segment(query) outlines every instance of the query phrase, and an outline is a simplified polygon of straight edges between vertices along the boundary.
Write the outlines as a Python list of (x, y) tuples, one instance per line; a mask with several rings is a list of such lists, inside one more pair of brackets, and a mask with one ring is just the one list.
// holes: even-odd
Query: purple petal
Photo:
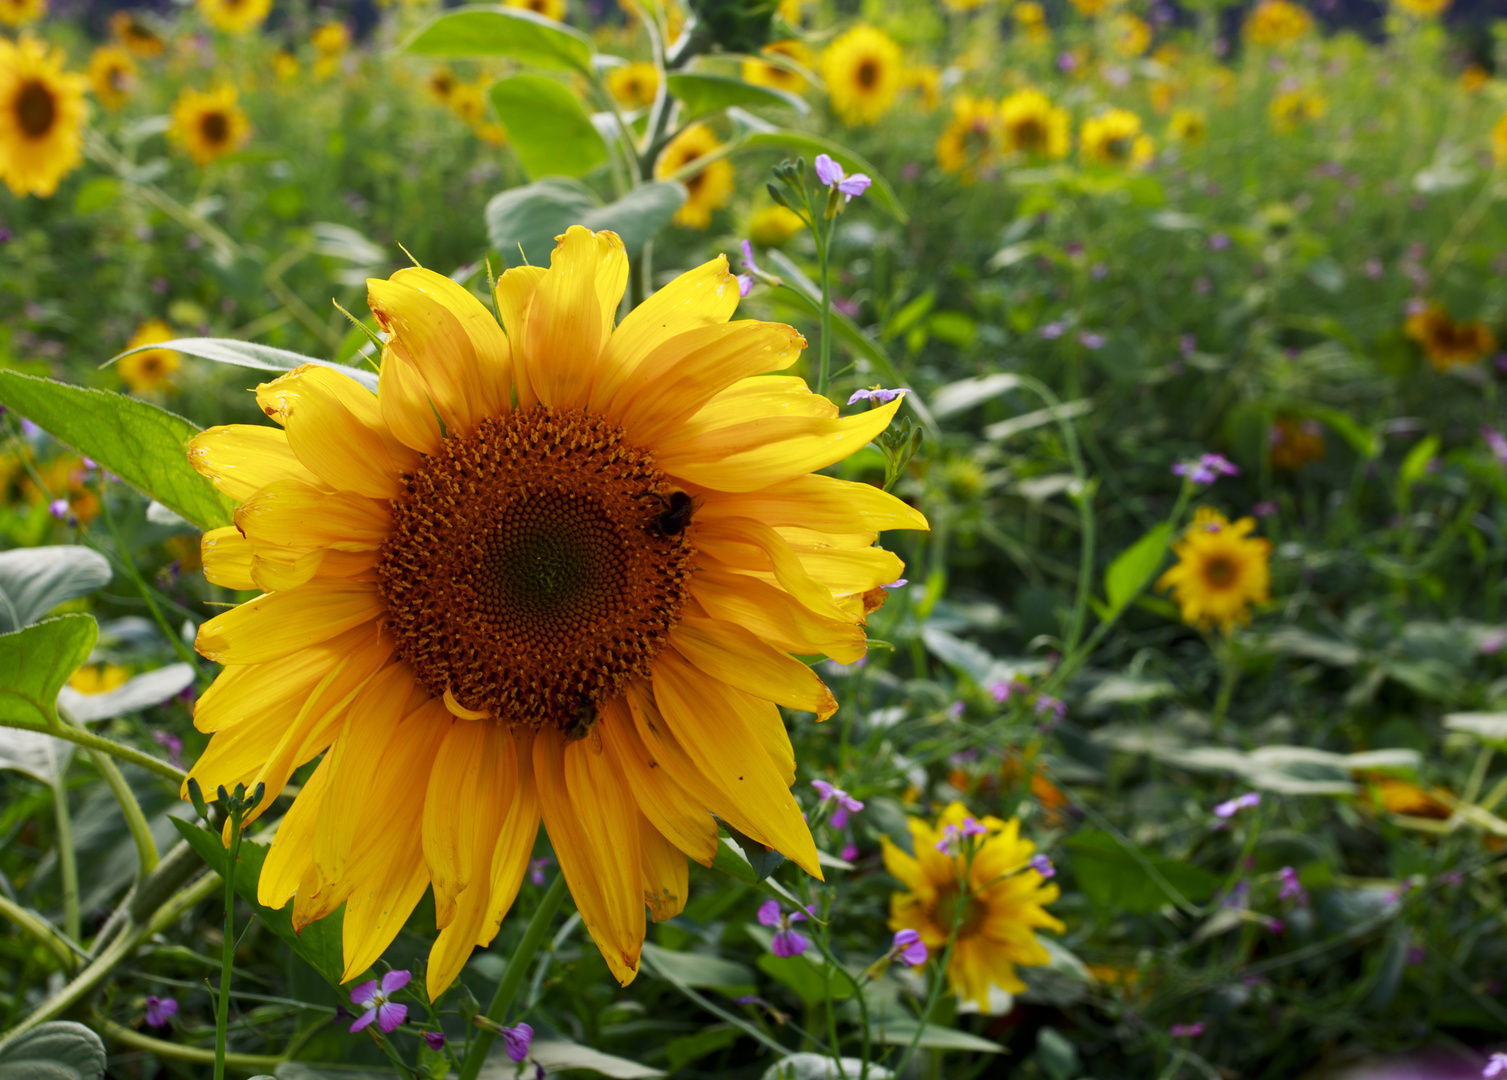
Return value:
[(903, 947), (914, 943), (920, 940), (920, 936), (918, 931), (914, 929), (903, 929), (894, 933), (893, 942), (893, 947)]
[(426, 1032), (423, 1036), (423, 1041), (428, 1048), (433, 1051), (440, 1051), (444, 1047), (446, 1040), (443, 1032)]
[(775, 935), (771, 945), (772, 952), (777, 956), (783, 958), (788, 958), (801, 955), (806, 951), (810, 944), (809, 938), (795, 930), (782, 930)]
[(819, 779), (811, 781), (811, 786), (815, 788), (823, 800), (829, 799), (834, 797), (834, 793), (839, 790), (832, 784), (824, 780)]
[(832, 828), (840, 830), (845, 828), (848, 822), (849, 812), (845, 805), (840, 803), (834, 811), (830, 820)]
[(381, 1005), (376, 1011), (378, 1029), (384, 1033), (390, 1033), (405, 1022), (408, 1010), (406, 1005), (388, 1002)]
[(888, 589), (895, 589), (903, 587), (908, 584), (908, 579), (902, 578), (893, 582), (885, 584), (881, 587)]
[(872, 400), (875, 396), (875, 392), (868, 389), (859, 389), (854, 392), (848, 400), (847, 404), (852, 405), (862, 400)]
[(757, 270), (757, 268), (750, 240), (745, 239), (741, 243), (741, 248), (743, 255), (743, 259), (745, 268), (751, 271)]
[(501, 1033), (503, 1038), (505, 1051), (509, 1059), (517, 1063), (521, 1063), (527, 1058), (533, 1035), (533, 1028), (526, 1023), (521, 1022), (513, 1028), (504, 1028)]
[(871, 179), (865, 174), (859, 173), (848, 177), (839, 182), (837, 186), (838, 190), (846, 196), (849, 201), (854, 197), (862, 195), (872, 183)]
[(373, 1008), (367, 1011), (353, 1023), (349, 1029), (351, 1033), (356, 1033), (371, 1025), (377, 1018), (377, 1009)]
[(378, 990), (378, 983), (375, 979), (359, 985), (351, 991), (350, 999), (353, 1005), (365, 1005), (372, 1001)]
[(757, 915), (758, 922), (765, 926), (780, 926), (780, 904), (771, 898), (765, 902), (759, 907)]
[(746, 298), (750, 293), (755, 282), (753, 277), (748, 274), (739, 274), (735, 276), (738, 284), (740, 298)]
[(827, 154), (823, 153), (818, 155), (815, 159), (815, 170), (821, 183), (830, 187), (841, 182), (845, 177), (845, 173), (842, 167)]
[(838, 792), (838, 801), (849, 811), (855, 813), (862, 811), (864, 808), (864, 803), (856, 799), (844, 792)]
[(910, 966), (919, 966), (927, 961), (929, 954), (927, 946), (922, 942), (917, 941), (903, 949), (899, 955), (901, 960)]
[(381, 979), (381, 989), (384, 994), (391, 994), (407, 986), (411, 979), (410, 971), (400, 969), (388, 972)]

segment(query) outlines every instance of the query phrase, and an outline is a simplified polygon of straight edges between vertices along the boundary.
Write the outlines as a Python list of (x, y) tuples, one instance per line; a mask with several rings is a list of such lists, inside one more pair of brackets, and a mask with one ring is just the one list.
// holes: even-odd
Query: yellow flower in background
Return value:
[(1028, 154), (1057, 159), (1065, 157), (1070, 149), (1070, 119), (1065, 109), (1055, 106), (1043, 92), (1033, 88), (1024, 88), (1009, 95), (1000, 103), (1000, 120), (1003, 133), (1003, 145), (1007, 152)]
[(484, 122), (473, 125), (473, 129), (478, 138), (494, 147), (501, 148), (506, 146), (508, 141), (507, 131), (501, 124), (493, 122)]
[(42, 19), (46, 14), (48, 9), (47, 0), (0, 0), (0, 23), (16, 27), (28, 25)]
[(1155, 588), (1172, 591), (1184, 622), (1205, 630), (1217, 625), (1225, 633), (1250, 621), (1250, 605), (1269, 600), (1270, 577), (1269, 573), (1270, 541), (1247, 536), (1256, 526), (1255, 518), (1245, 517), (1233, 523), (1212, 508), (1200, 507), (1182, 539), (1172, 546), (1179, 562), (1163, 574)]
[(437, 104), (448, 105), (456, 88), (459, 84), (456, 76), (450, 68), (440, 64), (431, 70), (424, 81), (424, 89)]
[(484, 120), (486, 113), (486, 100), (482, 86), (474, 83), (457, 83), (452, 87), (448, 101), (450, 108), (464, 121), (469, 124), (478, 124)]
[(331, 20), (318, 27), (311, 36), (310, 40), (317, 54), (312, 69), (314, 76), (319, 79), (327, 78), (338, 70), (345, 54), (349, 48), (352, 38), (350, 29), (345, 23), (337, 20)]
[(185, 88), (173, 105), (168, 133), (190, 156), (201, 168), (245, 143), (250, 134), (249, 122), (239, 105), (237, 92), (233, 86), (223, 85), (208, 92)]
[(565, 21), (568, 15), (566, 0), (504, 0), (505, 6), (527, 10), (559, 22)]
[(1398, 9), (1410, 15), (1420, 18), (1432, 18), (1440, 15), (1449, 9), (1452, 5), (1453, 0), (1392, 0), (1393, 5)]
[[(741, 63), (741, 73), (744, 80), (751, 83), (797, 94), (803, 93), (807, 86), (806, 77), (772, 63), (749, 58)], [(814, 61), (811, 51), (799, 40), (790, 39), (768, 43), (761, 50), (762, 55), (782, 57), (810, 70)]]
[(64, 55), (61, 50), (52, 51), (37, 39), (26, 37), (14, 43), (0, 37), (0, 177), (17, 198), (30, 194), (50, 198), (63, 177), (81, 162), (82, 126), (88, 112), (84, 94), (89, 84), (85, 76), (63, 71)]
[(902, 80), (901, 52), (898, 44), (884, 31), (867, 24), (858, 24), (839, 36), (823, 54), (821, 64), (833, 111), (848, 127), (871, 124), (882, 117), (892, 106)]
[[(164, 349), (148, 349), (125, 357), (115, 363), (116, 372), (132, 392), (156, 391), (181, 367), (181, 355), (175, 351)], [(125, 345), (127, 350), (173, 340), (177, 336), (166, 322), (159, 319), (150, 319), (141, 325)]]
[(1261, 0), (1248, 16), (1244, 28), (1245, 37), (1252, 44), (1266, 46), (1278, 46), (1290, 43), (1306, 35), (1313, 26), (1312, 16), (1305, 8), (1288, 0)]
[(1471, 63), (1460, 73), (1459, 84), (1466, 93), (1477, 93), (1491, 82), (1491, 74), (1485, 67), (1478, 63)]
[(1123, 57), (1138, 57), (1145, 53), (1152, 41), (1153, 33), (1150, 25), (1135, 15), (1123, 14), (1116, 16), (1113, 22), (1113, 31), (1115, 48)]
[(151, 58), (161, 55), (165, 48), (165, 44), (162, 38), (136, 14), (128, 11), (117, 11), (110, 17), (110, 25), (113, 36), (135, 56), (142, 58)]
[(792, 27), (800, 27), (803, 17), (803, 0), (780, 0), (776, 9), (776, 14)]
[(205, 791), (264, 782), (270, 808), (297, 767), (323, 756), (283, 819), (262, 870), (257, 899), (304, 926), (343, 905), (344, 982), (366, 972), (393, 940), (432, 885), (438, 930), (424, 983), (435, 998), (451, 984), (476, 947), (491, 943), (525, 875), (541, 819), (581, 916), (613, 975), (626, 986), (637, 974), (646, 920), (674, 917), (687, 902), (687, 855), (709, 866), (719, 847), (716, 816), (820, 877), (817, 850), (791, 790), (796, 766), (779, 705), (830, 717), (837, 704), (815, 673), (791, 655), (825, 654), (848, 664), (865, 654), (864, 594), (901, 573), (900, 559), (871, 545), (881, 528), (925, 528), (922, 516), (878, 489), (819, 475), (886, 429), (899, 403), (847, 417), (783, 371), (797, 361), (806, 341), (785, 325), (732, 318), (740, 295), (724, 256), (684, 273), (613, 326), (630, 268), (619, 237), (571, 226), (548, 265), (508, 269), (494, 287), (499, 321), (471, 292), (441, 274), (415, 267), (368, 283), (370, 307), (387, 338), (376, 395), (332, 369), (306, 365), (257, 389), (258, 405), (278, 424), (213, 427), (190, 441), (190, 461), (239, 504), (234, 524), (203, 535), (205, 575), (216, 584), (267, 593), (201, 625), (196, 648), (225, 669), (196, 705), (195, 726), (215, 735), (191, 774)]
[(1071, 0), (1072, 5), (1081, 14), (1091, 17), (1099, 16), (1117, 6), (1120, 0)]
[(123, 105), (134, 90), (138, 68), (128, 50), (121, 46), (113, 45), (104, 45), (95, 49), (91, 57), (88, 69), (88, 76), (96, 97), (105, 108), (113, 111)]
[(943, 5), (950, 10), (954, 12), (965, 13), (977, 10), (983, 5), (984, 0), (943, 0)]
[(1149, 88), (1149, 97), (1154, 111), (1165, 114), (1171, 107), (1179, 90), (1178, 86), (1168, 81), (1157, 81)]
[(1081, 150), (1084, 160), (1100, 164), (1137, 167), (1152, 159), (1154, 148), (1151, 138), (1142, 132), (1142, 123), (1139, 116), (1127, 110), (1112, 108), (1083, 122), (1080, 138)]
[(300, 64), (296, 56), (286, 50), (279, 50), (272, 55), (270, 62), (275, 76), (281, 81), (290, 81), (298, 76), (300, 69)]
[[(1019, 836), (1019, 820), (986, 816), (975, 821), (961, 802), (953, 802), (929, 825), (916, 817), (908, 820), (915, 855), (908, 854), (883, 834), (880, 838), (885, 868), (909, 890), (891, 894), (890, 929), (915, 929), (935, 956), (940, 958), (956, 922), (957, 932), (947, 970), (948, 983), (959, 997), (988, 1011), (991, 986), (1011, 995), (1027, 989), (1016, 973), (1016, 967), (1047, 965), (1052, 958), (1034, 932), (1046, 928), (1062, 934), (1066, 927), (1044, 908), (1060, 896), (1056, 884), (1047, 884), (1031, 862), (1036, 846)], [(970, 865), (962, 854), (939, 850), (970, 827), (983, 829)]]
[(658, 68), (652, 63), (640, 61), (609, 69), (605, 78), (607, 89), (619, 104), (629, 109), (646, 108), (652, 105), (657, 95), (659, 84)]
[[(735, 173), (733, 165), (723, 157), (707, 164), (702, 170), (680, 180), (688, 190), (688, 199), (675, 214), (674, 222), (685, 227), (705, 229), (710, 225), (713, 212), (729, 201), (734, 189)], [(676, 136), (665, 148), (656, 164), (655, 178), (664, 179), (720, 148), (722, 144), (713, 131), (704, 124), (696, 122)]]
[(1206, 118), (1202, 110), (1188, 109), (1180, 109), (1175, 111), (1169, 119), (1167, 132), (1169, 138), (1191, 145), (1195, 145), (1203, 141), (1207, 128)]
[(1019, 0), (1012, 9), (1012, 16), (1017, 28), (1033, 41), (1043, 41), (1051, 36), (1046, 23), (1044, 6), (1036, 0)]
[(939, 166), (946, 172), (960, 174), (965, 184), (977, 179), (978, 172), (997, 156), (999, 145), (999, 120), (998, 109), (992, 100), (959, 95), (952, 102), (952, 119), (937, 140), (935, 150)]
[(772, 204), (760, 209), (751, 217), (748, 228), (748, 236), (752, 243), (759, 248), (779, 248), (805, 228), (805, 222), (800, 216), (786, 207)]
[(82, 694), (91, 695), (106, 693), (125, 683), (130, 677), (129, 668), (111, 664), (81, 666), (68, 680), (68, 685), (74, 690)]
[(1496, 338), (1484, 322), (1476, 321), (1464, 323), (1456, 322), (1446, 308), (1437, 303), (1430, 303), (1408, 317), (1404, 325), (1404, 335), (1419, 344), (1430, 363), (1441, 372), (1473, 363), (1495, 350)]
[(1268, 460), (1274, 469), (1295, 473), (1312, 462), (1323, 460), (1328, 453), (1322, 425), (1315, 419), (1303, 419), (1290, 417), (1277, 417), (1268, 432)]
[(942, 102), (942, 72), (935, 65), (921, 64), (907, 67), (902, 78), (905, 88), (919, 90), (922, 106), (928, 111), (935, 110)]
[(1289, 134), (1305, 124), (1318, 120), (1327, 113), (1328, 105), (1327, 99), (1311, 89), (1301, 88), (1279, 93), (1269, 104), (1268, 112), (1274, 128), (1278, 133)]
[(1507, 166), (1507, 113), (1504, 113), (1493, 126), (1491, 134), (1491, 148), (1494, 161), (1497, 166)]
[(271, 8), (271, 0), (196, 0), (198, 10), (213, 27), (226, 33), (241, 34), (256, 29), (266, 20)]

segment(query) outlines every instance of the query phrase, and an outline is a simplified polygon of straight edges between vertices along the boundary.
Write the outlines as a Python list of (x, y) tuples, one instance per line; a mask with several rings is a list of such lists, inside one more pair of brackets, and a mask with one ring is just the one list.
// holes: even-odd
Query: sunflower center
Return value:
[(1207, 561), (1204, 567), (1204, 574), (1207, 584), (1214, 588), (1225, 588), (1232, 584), (1237, 575), (1237, 569), (1230, 559), (1224, 556), (1218, 556)]
[(1125, 137), (1115, 137), (1105, 141), (1104, 145), (1106, 156), (1114, 161), (1128, 159), (1130, 146), (1129, 140)]
[(879, 80), (879, 66), (873, 59), (862, 61), (858, 67), (856, 73), (857, 82), (863, 89), (868, 90), (873, 88)]
[(406, 481), (406, 492), (393, 502), (394, 527), (376, 569), (400, 652), (431, 691), (512, 726), (554, 726), (575, 737), (588, 733), (600, 704), (646, 673), (680, 617), (694, 552), (685, 536), (655, 527), (670, 505), (671, 487), (648, 455), (625, 443), (620, 429), (584, 412), (557, 413), (541, 407), (486, 420), (470, 436), (452, 437)]
[(29, 137), (38, 138), (48, 133), (55, 122), (57, 109), (54, 95), (45, 83), (39, 80), (29, 80), (23, 83), (15, 99), (15, 113), (21, 130)]
[(227, 140), (229, 127), (227, 118), (224, 113), (217, 111), (212, 111), (204, 114), (200, 123), (201, 132), (205, 140), (211, 144), (220, 144)]
[(1033, 117), (1021, 121), (1017, 123), (1014, 130), (1015, 142), (1020, 148), (1028, 150), (1037, 150), (1043, 148), (1046, 143), (1046, 132), (1041, 122)]

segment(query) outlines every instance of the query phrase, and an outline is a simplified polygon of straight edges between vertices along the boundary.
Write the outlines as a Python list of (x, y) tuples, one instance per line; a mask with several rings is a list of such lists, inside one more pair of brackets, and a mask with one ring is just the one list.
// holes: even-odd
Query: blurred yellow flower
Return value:
[(1166, 113), (1170, 108), (1179, 89), (1173, 84), (1165, 81), (1159, 81), (1151, 85), (1149, 92), (1150, 101), (1154, 110), (1159, 113)]
[[(724, 158), (719, 158), (691, 176), (680, 178), (688, 191), (688, 197), (673, 219), (676, 224), (687, 227), (704, 229), (710, 225), (713, 211), (725, 205), (730, 199), (734, 189), (734, 166)], [(722, 145), (713, 131), (705, 124), (695, 123), (680, 133), (667, 145), (656, 163), (655, 177), (663, 180), (701, 158), (719, 149)]]
[(118, 11), (110, 17), (111, 30), (116, 39), (136, 57), (151, 58), (161, 55), (165, 47), (163, 39), (134, 13), (127, 11)]
[(923, 107), (929, 111), (937, 109), (941, 102), (941, 72), (935, 65), (923, 64), (907, 67), (902, 78), (905, 86), (919, 91)]
[(792, 27), (800, 26), (802, 19), (803, 0), (779, 0), (776, 11), (777, 15), (783, 19)]
[(1297, 40), (1309, 32), (1313, 24), (1312, 16), (1306, 9), (1288, 0), (1262, 0), (1248, 16), (1244, 29), (1246, 39), (1253, 44), (1265, 46), (1279, 46)]
[(951, 120), (936, 142), (935, 151), (939, 166), (946, 172), (960, 174), (964, 183), (970, 183), (977, 178), (978, 171), (996, 157), (999, 144), (999, 110), (992, 100), (960, 95), (953, 100)]
[(779, 248), (805, 227), (804, 219), (786, 207), (772, 204), (759, 209), (750, 219), (748, 230), (749, 238), (754, 245), (761, 248)]
[(1115, 17), (1113, 24), (1114, 43), (1117, 52), (1126, 57), (1137, 57), (1145, 53), (1152, 40), (1153, 33), (1149, 24), (1135, 15), (1129, 14), (1122, 14)]
[(1451, 7), (1453, 0), (1392, 0), (1393, 5), (1400, 10), (1418, 18), (1430, 18), (1440, 15)]
[(426, 91), (435, 102), (442, 105), (448, 105), (458, 83), (455, 75), (448, 66), (440, 65), (431, 70), (425, 80), (424, 85)]
[(984, 0), (943, 0), (943, 5), (950, 10), (962, 13), (970, 12), (976, 10), (982, 6)]
[(658, 92), (659, 76), (657, 67), (652, 63), (640, 61), (613, 68), (608, 71), (605, 82), (608, 90), (619, 104), (629, 109), (644, 108), (652, 105)]
[(1071, 0), (1072, 6), (1085, 16), (1094, 17), (1100, 15), (1118, 5), (1119, 0)]
[(96, 97), (105, 108), (113, 111), (118, 108), (129, 98), (135, 87), (137, 67), (128, 50), (119, 45), (104, 45), (95, 49), (89, 62), (88, 75)]
[(1494, 161), (1499, 166), (1507, 166), (1507, 113), (1504, 113), (1493, 126), (1491, 134), (1491, 148)]
[(1012, 10), (1012, 16), (1017, 28), (1033, 41), (1041, 41), (1050, 37), (1050, 32), (1046, 25), (1044, 6), (1036, 0), (1020, 0)]
[(1255, 518), (1246, 517), (1232, 523), (1226, 517), (1209, 507), (1200, 507), (1182, 539), (1172, 546), (1179, 562), (1163, 574), (1155, 586), (1159, 590), (1171, 589), (1185, 623), (1206, 630), (1216, 625), (1226, 633), (1250, 621), (1250, 605), (1268, 601), (1270, 585), (1269, 562), (1271, 541), (1247, 536), (1256, 526)]
[(318, 54), (312, 66), (313, 75), (319, 79), (327, 78), (339, 69), (343, 57), (349, 48), (352, 38), (350, 30), (344, 22), (333, 20), (320, 25), (313, 33), (310, 39), (311, 43)]
[(1006, 151), (1059, 159), (1066, 156), (1070, 149), (1070, 119), (1066, 110), (1053, 105), (1045, 93), (1033, 88), (1025, 88), (1008, 95), (1000, 104), (1000, 120), (1003, 133), (1003, 144)]
[(1327, 99), (1311, 89), (1299, 88), (1279, 94), (1270, 103), (1268, 111), (1275, 130), (1284, 134), (1290, 133), (1307, 123), (1320, 119), (1327, 113), (1328, 106)]
[(553, 20), (561, 22), (565, 21), (568, 15), (566, 0), (504, 0), (505, 6), (528, 10)]
[(81, 162), (81, 128), (88, 111), (84, 96), (89, 81), (82, 75), (63, 71), (64, 56), (61, 50), (53, 51), (37, 39), (26, 37), (14, 43), (0, 37), (0, 177), (16, 197), (32, 194), (50, 198), (61, 179)]
[(902, 79), (901, 53), (898, 44), (884, 31), (867, 24), (861, 24), (851, 28), (835, 40), (822, 55), (822, 74), (827, 84), (832, 110), (848, 127), (874, 123), (891, 109)]
[(483, 89), (479, 84), (469, 83), (457, 83), (452, 87), (448, 102), (451, 109), (465, 122), (473, 125), (483, 121), (486, 111), (486, 101)]
[(1492, 75), (1485, 67), (1478, 63), (1471, 63), (1462, 71), (1459, 81), (1461, 88), (1468, 93), (1474, 93), (1479, 91), (1489, 84)]
[[(796, 94), (804, 93), (808, 82), (802, 75), (771, 63), (754, 59), (747, 59), (742, 62), (741, 73), (744, 80), (754, 84), (782, 90)], [(800, 40), (789, 39), (769, 43), (761, 49), (761, 54), (782, 57), (810, 70), (814, 62), (811, 51)]]
[(46, 15), (48, 7), (47, 0), (0, 0), (0, 23), (11, 26), (23, 26), (38, 21)]
[(1153, 155), (1154, 145), (1150, 137), (1142, 132), (1142, 123), (1139, 116), (1127, 110), (1112, 108), (1083, 122), (1080, 138), (1081, 152), (1084, 160), (1094, 163), (1137, 167), (1146, 163)]
[(73, 690), (86, 695), (101, 694), (117, 688), (128, 680), (130, 676), (129, 669), (122, 666), (110, 664), (82, 666), (69, 677), (68, 684)]
[(213, 27), (226, 33), (241, 34), (258, 28), (269, 14), (272, 0), (197, 0), (197, 7), (201, 14)]
[[(1062, 933), (1066, 927), (1044, 908), (1060, 896), (1056, 884), (1047, 884), (1032, 863), (1035, 845), (1019, 836), (1019, 820), (986, 816), (975, 820), (961, 802), (951, 803), (932, 825), (913, 817), (908, 823), (915, 855), (908, 854), (883, 834), (880, 838), (885, 868), (909, 890), (891, 894), (890, 929), (914, 929), (938, 959), (957, 927), (946, 976), (956, 995), (987, 1010), (992, 986), (1012, 995), (1027, 989), (1016, 973), (1016, 967), (1049, 964), (1051, 957), (1034, 932), (1040, 928)], [(982, 828), (982, 835), (965, 839), (975, 845), (971, 861), (957, 848), (941, 851), (967, 830)]]
[(1317, 420), (1288, 417), (1277, 417), (1268, 432), (1268, 459), (1273, 468), (1281, 471), (1296, 472), (1308, 464), (1325, 459), (1327, 448), (1322, 426)]
[(1484, 322), (1478, 320), (1466, 323), (1456, 322), (1446, 308), (1436, 303), (1430, 303), (1408, 317), (1404, 325), (1404, 335), (1419, 344), (1430, 363), (1439, 371), (1445, 372), (1454, 367), (1472, 364), (1496, 348), (1496, 338)]
[(1197, 144), (1203, 142), (1207, 125), (1205, 115), (1201, 110), (1189, 109), (1179, 109), (1174, 112), (1168, 122), (1168, 138), (1189, 144)]
[(234, 86), (222, 85), (208, 92), (187, 88), (181, 92), (172, 109), (168, 135), (187, 152), (197, 165), (203, 167), (243, 144), (250, 136), (249, 122), (238, 103), (238, 96)]
[(1450, 805), (1443, 799), (1453, 799), (1452, 794), (1445, 789), (1438, 788), (1428, 791), (1408, 781), (1384, 776), (1370, 776), (1366, 795), (1375, 797), (1387, 812), (1399, 815), (1444, 820), (1452, 816)]
[[(151, 391), (160, 388), (181, 366), (181, 355), (175, 351), (164, 349), (148, 349), (124, 357), (116, 363), (115, 367), (118, 374), (132, 392)], [(162, 320), (154, 318), (144, 322), (126, 344), (126, 350), (173, 340), (176, 336), (169, 325)]]
[(473, 125), (476, 136), (493, 147), (501, 148), (507, 145), (508, 139), (506, 130), (501, 124), (493, 122), (484, 122)]
[(290, 81), (298, 76), (300, 69), (300, 64), (296, 56), (286, 50), (279, 50), (272, 55), (270, 62), (275, 76), (282, 81)]

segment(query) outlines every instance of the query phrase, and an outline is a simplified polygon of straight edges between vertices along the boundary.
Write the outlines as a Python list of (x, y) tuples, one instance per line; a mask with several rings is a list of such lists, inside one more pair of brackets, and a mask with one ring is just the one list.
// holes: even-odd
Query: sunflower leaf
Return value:
[(1154, 527), (1112, 561), (1104, 574), (1109, 616), (1119, 612), (1132, 601), (1158, 569), (1166, 553), (1171, 532), (1170, 524), (1163, 522)]
[(0, 1080), (98, 1080), (105, 1075), (107, 1057), (104, 1045), (97, 1034), (83, 1025), (73, 1021), (54, 1021), (43, 1024), (8, 1041), (0, 1049)]
[(570, 27), (528, 10), (488, 5), (469, 5), (437, 16), (420, 29), (402, 49), (418, 55), (459, 57), (506, 56), (541, 67), (590, 73), (595, 49), (590, 38)]
[(517, 75), (499, 81), (491, 87), (490, 97), (499, 118), (508, 131), (509, 142), (525, 171), (534, 179), (551, 175), (580, 177), (607, 161), (608, 151), (605, 141), (581, 103), (568, 87), (552, 78), (535, 75)]
[(783, 90), (755, 85), (734, 77), (704, 73), (677, 72), (667, 76), (666, 82), (669, 92), (681, 100), (687, 110), (682, 120), (688, 121), (733, 106), (779, 106), (791, 108), (803, 115), (809, 111), (809, 105), (801, 97)]
[(98, 637), (98, 627), (92, 616), (74, 613), (49, 619), (15, 632), (0, 635), (0, 719), (36, 727), (50, 726), (56, 723), (55, 707), (59, 691), (70, 675), (88, 659)]
[(94, 592), (109, 582), (112, 573), (108, 561), (92, 549), (77, 544), (27, 548), (18, 548), (0, 553), (0, 632), (11, 632), (32, 624), (62, 603)]
[(615, 202), (600, 206), (590, 192), (573, 180), (551, 178), (501, 192), (489, 201), (485, 213), (489, 243), (510, 264), (518, 263), (520, 247), (523, 259), (535, 265), (547, 265), (557, 236), (576, 223), (596, 231), (608, 229), (617, 233), (629, 253), (635, 253), (665, 227), (686, 199), (686, 188), (678, 182), (656, 182), (637, 187)]
[(150, 344), (127, 350), (112, 358), (111, 363), (133, 353), (154, 349), (172, 350), (213, 362), (257, 370), (281, 373), (291, 371), (306, 364), (327, 367), (346, 375), (374, 392), (377, 386), (377, 372), (328, 361), (287, 350), (235, 339), (205, 338), (183, 338)]

